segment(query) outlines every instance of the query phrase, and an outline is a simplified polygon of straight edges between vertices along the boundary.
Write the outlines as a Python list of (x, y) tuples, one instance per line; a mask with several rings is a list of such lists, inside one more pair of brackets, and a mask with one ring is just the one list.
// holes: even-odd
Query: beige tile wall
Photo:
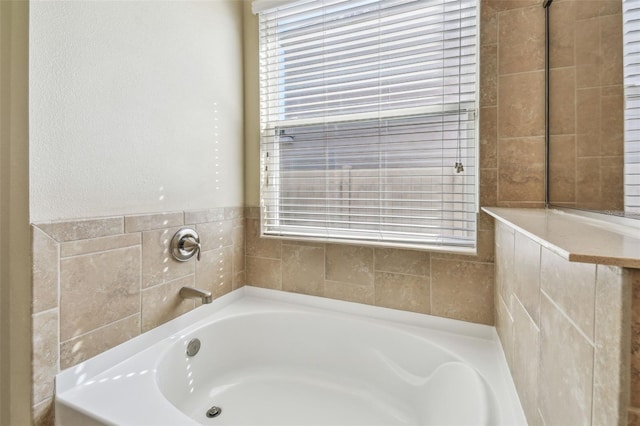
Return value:
[(496, 228), (496, 326), (529, 424), (564, 425), (622, 425), (626, 423), (629, 394), (630, 319), (632, 282), (639, 272), (616, 267), (569, 262), (507, 225), (497, 223)]
[[(496, 128), (496, 159), (494, 163), (496, 178), (496, 205), (507, 207), (542, 207), (544, 203), (544, 157), (544, 13), (540, 1), (530, 0), (498, 1), (484, 0), (480, 3), (484, 9), (482, 24), (486, 24), (486, 15), (494, 15), (490, 21), (497, 27), (495, 37), (488, 37), (489, 41), (494, 40), (497, 60), (495, 79), (495, 113), (484, 116), (490, 120), (495, 115), (496, 124), (480, 123), (483, 128)], [(491, 57), (482, 57), (480, 61), (490, 61)], [(482, 38), (483, 47), (488, 48), (484, 41), (488, 38)]]
[(260, 238), (259, 208), (246, 208), (246, 260), (247, 284), (255, 286), (282, 290), (429, 314), (487, 324), (493, 324), (493, 231), (480, 231), (479, 256), (468, 256), (410, 250), (351, 245), (314, 243), (266, 238)]
[[(33, 402), (35, 423), (41, 425), (53, 423), (52, 400), (55, 374), (130, 339), (198, 306), (200, 302), (180, 299), (178, 293), (181, 286), (194, 286), (212, 291), (218, 297), (243, 285), (245, 280), (244, 227), (243, 208), (233, 207), (206, 210), (130, 216), (37, 224), (33, 226)], [(200, 235), (202, 247), (201, 261), (178, 262), (170, 256), (168, 245), (175, 232), (185, 225), (194, 227)]]
[(557, 0), (552, 4), (550, 14), (550, 61), (551, 67), (550, 140), (550, 201), (555, 204), (592, 209), (623, 210), (623, 116), (624, 101), (622, 81), (622, 0)]

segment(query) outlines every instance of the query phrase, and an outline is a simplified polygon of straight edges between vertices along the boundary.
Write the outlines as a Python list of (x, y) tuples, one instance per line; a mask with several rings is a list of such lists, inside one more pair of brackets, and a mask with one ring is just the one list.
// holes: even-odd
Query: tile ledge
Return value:
[(598, 264), (632, 268), (640, 268), (640, 229), (635, 227), (611, 222), (605, 218), (601, 219), (586, 217), (560, 210), (552, 209), (536, 209), (493, 207), (483, 207), (482, 210), (498, 221), (522, 233), (568, 261), (584, 263)]

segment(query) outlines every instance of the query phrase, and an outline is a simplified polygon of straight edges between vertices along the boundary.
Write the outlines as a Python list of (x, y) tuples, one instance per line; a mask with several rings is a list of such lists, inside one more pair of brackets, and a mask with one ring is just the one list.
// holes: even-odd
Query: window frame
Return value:
[[(340, 236), (323, 235), (320, 228), (285, 225), (278, 225), (278, 232), (269, 232), (264, 223), (268, 208), (280, 218), (280, 202), (266, 205), (262, 190), (265, 184), (279, 186), (278, 178), (267, 173), (279, 169), (280, 152), (276, 149), (266, 150), (262, 140), (265, 133), (275, 134), (281, 128), (321, 124), (325, 117), (279, 120), (263, 124), (261, 113), (260, 172), (260, 237), (275, 239), (385, 247), (389, 247), (470, 254), (476, 254), (478, 246), (478, 228), (480, 204), (480, 122), (480, 30), (481, 0), (475, 0), (475, 86), (474, 101), (469, 103), (445, 104), (423, 107), (407, 108), (332, 116), (330, 123), (349, 122), (357, 120), (396, 118), (425, 114), (436, 114), (443, 115), (452, 111), (473, 114), (473, 129), (466, 131), (472, 133), (473, 146), (474, 154), (474, 173), (472, 177), (474, 190), (473, 198), (475, 218), (473, 229), (474, 239), (472, 246), (456, 245), (455, 241), (426, 243), (422, 241), (408, 239), (404, 241), (399, 241), (380, 239), (380, 235), (386, 232), (379, 229), (371, 232), (371, 239), (361, 238), (365, 233), (360, 231), (351, 238), (343, 229)], [(268, 4), (264, 8), (285, 3), (296, 3), (296, 0), (276, 2), (263, 0), (258, 2)], [(260, 10), (260, 6), (256, 8), (254, 1), (254, 13)], [(309, 228), (317, 231), (309, 233)], [(278, 196), (278, 201), (283, 198)], [(465, 214), (470, 212), (460, 211)]]

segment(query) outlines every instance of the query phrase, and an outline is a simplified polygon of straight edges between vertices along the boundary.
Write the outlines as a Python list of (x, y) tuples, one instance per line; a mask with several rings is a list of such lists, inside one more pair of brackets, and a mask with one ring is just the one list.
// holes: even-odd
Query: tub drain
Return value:
[(213, 406), (206, 412), (206, 416), (209, 418), (214, 418), (220, 415), (222, 410), (220, 407), (214, 406)]

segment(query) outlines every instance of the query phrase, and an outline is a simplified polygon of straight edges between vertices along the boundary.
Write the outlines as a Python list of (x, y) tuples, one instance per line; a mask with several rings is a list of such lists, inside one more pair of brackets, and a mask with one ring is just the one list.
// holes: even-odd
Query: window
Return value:
[(475, 248), (477, 207), (477, 0), (308, 0), (275, 2), (263, 0), (254, 2), (260, 25), (261, 215), (262, 232), (265, 236), (473, 252)]

